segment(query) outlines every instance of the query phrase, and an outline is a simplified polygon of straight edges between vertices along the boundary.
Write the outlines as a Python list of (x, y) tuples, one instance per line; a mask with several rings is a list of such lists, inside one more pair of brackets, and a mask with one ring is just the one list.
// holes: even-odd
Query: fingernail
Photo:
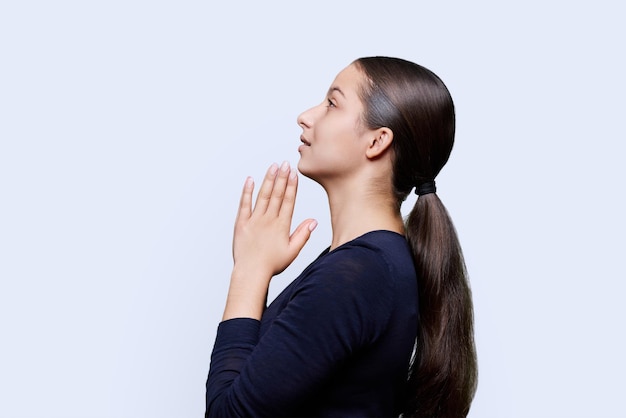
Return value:
[(318, 223), (316, 220), (314, 220), (310, 222), (308, 226), (309, 231), (312, 231), (317, 227)]
[(291, 180), (295, 180), (297, 176), (297, 171), (296, 169), (292, 169), (290, 172), (289, 177)]
[(289, 163), (286, 161), (284, 161), (281, 166), (281, 171), (286, 172), (289, 168)]
[(270, 167), (270, 174), (274, 175), (274, 173), (275, 175), (278, 169), (278, 165), (275, 163), (273, 163)]
[(250, 188), (253, 186), (253, 181), (252, 177), (248, 176), (246, 179), (245, 183), (245, 187), (249, 189)]

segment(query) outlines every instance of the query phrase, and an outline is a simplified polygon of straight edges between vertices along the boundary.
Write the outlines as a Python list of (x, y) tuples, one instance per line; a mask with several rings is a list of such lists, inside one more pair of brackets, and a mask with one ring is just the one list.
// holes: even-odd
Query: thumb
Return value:
[(295, 230), (290, 237), (289, 245), (290, 249), (294, 255), (294, 258), (299, 253), (309, 239), (312, 232), (318, 225), (317, 221), (314, 219), (309, 219), (302, 222)]

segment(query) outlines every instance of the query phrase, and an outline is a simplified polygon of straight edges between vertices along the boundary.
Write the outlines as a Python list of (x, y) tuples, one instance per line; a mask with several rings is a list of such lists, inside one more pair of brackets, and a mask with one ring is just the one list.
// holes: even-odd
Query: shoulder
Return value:
[(344, 244), (322, 257), (317, 264), (317, 268), (333, 271), (351, 276), (367, 277), (384, 275), (394, 277), (408, 275), (415, 276), (411, 253), (407, 241), (402, 235), (389, 231), (372, 231)]
[[(331, 339), (339, 338), (350, 348), (373, 341), (389, 327), (392, 318), (404, 318), (396, 313), (405, 309), (414, 309), (416, 302), (416, 280), (411, 257), (404, 237), (398, 234), (382, 231), (364, 235), (329, 252), (322, 253), (290, 286), (289, 290), (272, 303), (264, 315), (264, 320), (275, 328), (289, 329), (294, 336), (303, 330), (319, 339)], [(394, 322), (404, 322), (400, 319)]]
[(416, 279), (412, 260), (405, 238), (399, 234), (383, 231), (375, 231), (349, 242), (322, 256), (308, 268), (291, 297), (289, 304), (292, 308), (302, 309), (309, 316), (331, 328), (335, 327), (341, 330), (338, 334), (353, 336), (354, 340), (362, 343), (373, 340), (389, 326), (389, 321), (396, 310), (415, 305), (416, 291)]
[(406, 239), (401, 235), (387, 231), (374, 231), (359, 237), (322, 256), (308, 268), (301, 283), (301, 290), (314, 288), (333, 298), (363, 299), (367, 301), (376, 300), (377, 304), (391, 301), (397, 296), (398, 290), (415, 284), (415, 272), (411, 255)]

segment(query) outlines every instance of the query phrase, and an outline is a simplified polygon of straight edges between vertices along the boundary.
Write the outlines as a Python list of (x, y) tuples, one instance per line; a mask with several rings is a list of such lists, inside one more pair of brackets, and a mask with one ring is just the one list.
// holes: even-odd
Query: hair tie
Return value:
[(436, 187), (435, 182), (433, 179), (432, 181), (428, 181), (416, 187), (415, 192), (418, 196), (420, 196), (432, 193), (436, 193)]

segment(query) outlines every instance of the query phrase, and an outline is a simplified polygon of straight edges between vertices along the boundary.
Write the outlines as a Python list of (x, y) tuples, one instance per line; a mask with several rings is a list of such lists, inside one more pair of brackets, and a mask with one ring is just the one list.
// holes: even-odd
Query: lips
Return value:
[(310, 146), (311, 145), (310, 142), (307, 141), (304, 137), (305, 136), (301, 136), (300, 139), (303, 144), (307, 146)]

